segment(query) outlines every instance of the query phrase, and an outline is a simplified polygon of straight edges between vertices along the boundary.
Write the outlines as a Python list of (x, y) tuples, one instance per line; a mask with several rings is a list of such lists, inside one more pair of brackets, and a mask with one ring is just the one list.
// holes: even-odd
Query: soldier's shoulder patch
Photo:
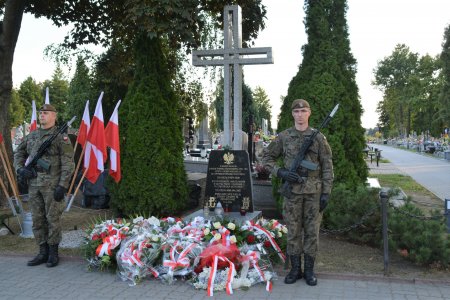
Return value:
[(63, 136), (63, 140), (66, 141), (68, 141), (68, 137), (67, 136)]

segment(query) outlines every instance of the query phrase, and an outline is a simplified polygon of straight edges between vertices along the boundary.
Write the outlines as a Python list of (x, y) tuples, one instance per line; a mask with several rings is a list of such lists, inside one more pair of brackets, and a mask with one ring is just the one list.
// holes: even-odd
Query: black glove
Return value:
[(62, 187), (63, 186), (58, 185), (55, 190), (54, 193), (54, 199), (56, 202), (60, 202), (61, 201), (64, 199), (64, 195), (66, 191), (66, 188)]
[(319, 212), (322, 212), (326, 207), (328, 203), (329, 198), (329, 194), (323, 193), (322, 193), (320, 197), (320, 205)]
[(282, 178), (282, 179), (291, 183), (300, 182), (300, 176), (295, 172), (290, 171), (285, 168), (280, 168), (277, 172), (277, 176)]
[(17, 170), (17, 173), (21, 179), (28, 180), (26, 179), (30, 179), (36, 177), (36, 173), (33, 168), (30, 170), (24, 167), (22, 167)]

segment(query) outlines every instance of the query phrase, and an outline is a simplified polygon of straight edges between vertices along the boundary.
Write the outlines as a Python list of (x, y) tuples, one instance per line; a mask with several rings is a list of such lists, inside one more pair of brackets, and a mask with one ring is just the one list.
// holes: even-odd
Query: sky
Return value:
[[(372, 73), (378, 62), (391, 54), (397, 44), (405, 44), (414, 52), (420, 55), (429, 54), (433, 56), (440, 54), (442, 50), (443, 35), (446, 26), (450, 25), (450, 0), (348, 0), (347, 20), (351, 51), (357, 62), (357, 72), (356, 79), (359, 90), (359, 94), (364, 113), (361, 119), (363, 128), (374, 128), (379, 118), (375, 111), (377, 104), (382, 98), (382, 94), (371, 83), (374, 77)], [(303, 0), (262, 0), (267, 8), (266, 28), (260, 34), (253, 47), (273, 47), (274, 65), (244, 65), (245, 82), (253, 89), (260, 85), (269, 96), (272, 106), (272, 126), (276, 127), (282, 96), (286, 96), (289, 83), (295, 75), (302, 60), (301, 47), (308, 42), (304, 26)], [(32, 16), (25, 14), (16, 49), (13, 66), (13, 79), (15, 88), (30, 75), (38, 82), (51, 78), (56, 65), (44, 57), (43, 51), (47, 45), (61, 42), (68, 31), (68, 27), (58, 28), (46, 19), (36, 19)], [(94, 52), (99, 53), (99, 49), (95, 47)]]

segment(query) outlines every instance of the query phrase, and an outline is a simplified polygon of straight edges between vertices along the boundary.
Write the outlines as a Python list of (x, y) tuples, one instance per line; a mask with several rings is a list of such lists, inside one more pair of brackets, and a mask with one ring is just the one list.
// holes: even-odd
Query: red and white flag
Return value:
[(46, 87), (45, 103), (46, 104), (50, 104), (49, 95), (49, 89), (50, 88)]
[(85, 154), (84, 161), (84, 168), (87, 169), (86, 177), (91, 183), (95, 183), (100, 175), (104, 170), (104, 164), (107, 157), (105, 135), (103, 115), (102, 107), (102, 103), (103, 91), (98, 100), (95, 111), (89, 131), (87, 138)]
[(30, 126), (29, 132), (35, 131), (37, 128), (37, 117), (36, 104), (34, 100), (32, 100), (32, 112)]
[(84, 147), (86, 142), (87, 137), (90, 127), (89, 105), (89, 100), (87, 100), (84, 111), (83, 115), (79, 129), (77, 139), (77, 143)]
[(106, 145), (110, 147), (110, 167), (109, 174), (115, 179), (116, 183), (121, 180), (120, 157), (120, 149), (119, 132), (118, 109), (122, 100), (119, 100), (107, 125), (105, 131), (106, 141)]

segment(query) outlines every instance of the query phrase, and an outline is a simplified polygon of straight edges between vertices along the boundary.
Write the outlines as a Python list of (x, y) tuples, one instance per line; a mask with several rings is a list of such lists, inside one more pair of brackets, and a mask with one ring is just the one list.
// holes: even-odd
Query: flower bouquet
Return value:
[(149, 231), (130, 237), (122, 242), (121, 248), (117, 253), (118, 276), (125, 281), (130, 280), (134, 286), (144, 278), (151, 275), (158, 278), (159, 274), (155, 268), (154, 265), (160, 264), (162, 255), (161, 246), (161, 242), (163, 238), (160, 234)]
[(198, 257), (203, 250), (203, 246), (195, 242), (188, 241), (174, 240), (174, 241), (169, 238), (162, 248), (163, 250), (163, 255), (162, 266), (158, 266), (158, 270), (161, 279), (170, 284), (174, 281), (174, 276), (186, 276), (193, 273), (195, 267), (198, 262)]
[(102, 271), (111, 268), (115, 268), (116, 264), (116, 255), (122, 240), (126, 238), (129, 234), (130, 228), (130, 224), (121, 219), (116, 220), (106, 220), (92, 226), (86, 230), (87, 236), (83, 245), (84, 255), (88, 263), (88, 269), (97, 269)]

